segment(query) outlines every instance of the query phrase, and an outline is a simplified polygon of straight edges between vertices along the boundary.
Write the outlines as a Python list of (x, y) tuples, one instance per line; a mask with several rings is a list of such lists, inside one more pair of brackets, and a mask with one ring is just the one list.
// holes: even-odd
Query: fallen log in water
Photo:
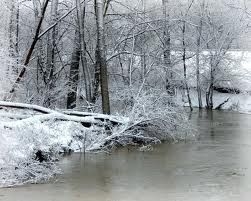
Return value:
[(215, 110), (221, 110), (223, 105), (227, 103), (228, 102), (230, 98), (227, 98), (227, 99), (216, 107)]

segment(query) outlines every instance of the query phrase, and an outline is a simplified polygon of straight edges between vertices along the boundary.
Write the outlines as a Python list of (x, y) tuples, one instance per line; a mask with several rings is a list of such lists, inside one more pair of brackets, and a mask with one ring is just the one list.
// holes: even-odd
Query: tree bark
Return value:
[(164, 48), (163, 46), (164, 52), (163, 50), (164, 61), (166, 76), (166, 89), (168, 93), (168, 94), (173, 95), (175, 94), (175, 91), (173, 83), (173, 75), (171, 63), (171, 41), (170, 24), (170, 14), (168, 10), (168, 0), (162, 0), (163, 13), (164, 17), (164, 28), (163, 32), (164, 42)]
[[(46, 70), (47, 88), (48, 91), (45, 103), (45, 106), (50, 107), (52, 100), (50, 93), (53, 89), (55, 85), (55, 81), (53, 76), (55, 69), (55, 62), (56, 46), (57, 44), (56, 43), (58, 32), (57, 27), (55, 27), (48, 33), (47, 48), (47, 61)], [(55, 0), (51, 2), (51, 17), (50, 24), (54, 24), (57, 20), (58, 14), (58, 0)]]
[(201, 84), (200, 75), (200, 59), (201, 45), (202, 29), (203, 23), (202, 19), (204, 10), (204, 0), (203, 1), (201, 11), (199, 26), (198, 25), (197, 31), (196, 48), (196, 71), (197, 87), (198, 101), (199, 109), (201, 109), (203, 107), (202, 102)]
[(212, 55), (210, 57), (210, 76), (209, 85), (206, 92), (206, 105), (207, 109), (208, 109), (212, 110), (213, 108), (213, 100), (214, 84), (214, 80), (215, 82), (214, 76), (215, 68), (217, 67), (217, 63), (215, 63), (215, 57), (216, 56)]
[(107, 65), (106, 60), (105, 45), (104, 26), (104, 17), (103, 12), (104, 8), (103, 0), (95, 0), (95, 5), (94, 3), (95, 9), (96, 18), (97, 32), (97, 40), (96, 63), (97, 66), (96, 69), (100, 69), (100, 77), (101, 87), (102, 105), (103, 113), (106, 114), (110, 114), (110, 110), (109, 91), (108, 84)]
[(193, 111), (193, 109), (190, 96), (190, 91), (188, 86), (187, 77), (187, 73), (186, 58), (186, 44), (185, 39), (186, 27), (186, 23), (184, 20), (182, 30), (182, 36), (183, 52), (183, 63), (184, 77), (185, 89), (186, 91), (189, 104), (190, 110)]
[(85, 86), (85, 90), (86, 100), (87, 102), (91, 102), (92, 93), (91, 80), (90, 76), (90, 72), (89, 68), (87, 64), (86, 52), (85, 35), (84, 24), (85, 10), (85, 6), (84, 4), (84, 9), (82, 9), (80, 0), (76, 0), (76, 4), (77, 12), (78, 23), (80, 39), (80, 46), (81, 50), (80, 54), (81, 60), (81, 64), (83, 69), (83, 73)]
[(77, 29), (75, 32), (75, 37), (74, 44), (71, 61), (70, 72), (70, 90), (67, 96), (67, 109), (72, 109), (76, 107), (77, 95), (77, 89), (79, 78), (79, 67), (81, 50), (80, 45), (80, 39), (79, 32)]

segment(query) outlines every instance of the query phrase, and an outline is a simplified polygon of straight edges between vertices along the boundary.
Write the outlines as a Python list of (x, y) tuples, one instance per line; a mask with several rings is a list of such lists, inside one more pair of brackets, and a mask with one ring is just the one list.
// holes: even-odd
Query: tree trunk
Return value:
[(100, 77), (101, 87), (102, 105), (103, 113), (108, 114), (110, 114), (110, 110), (109, 91), (108, 84), (107, 65), (106, 61), (105, 44), (104, 27), (104, 23), (103, 6), (104, 8), (103, 0), (95, 0), (95, 5), (94, 3), (95, 9), (96, 18), (97, 32), (97, 43), (96, 60), (98, 67), (96, 67), (96, 69), (100, 69)]
[(175, 94), (175, 91), (173, 83), (173, 75), (171, 63), (171, 44), (170, 25), (170, 15), (168, 9), (168, 0), (162, 0), (163, 13), (164, 17), (164, 28), (163, 32), (164, 42), (164, 48), (163, 46), (164, 51), (163, 54), (164, 58), (164, 62), (166, 75), (166, 89), (168, 93), (168, 94), (173, 95)]
[(83, 68), (83, 72), (85, 87), (86, 102), (91, 102), (92, 92), (90, 73), (89, 68), (87, 64), (86, 52), (85, 35), (84, 25), (85, 11), (85, 6), (84, 4), (84, 9), (82, 9), (80, 0), (76, 0), (77, 15), (78, 21), (79, 31), (80, 37), (80, 41), (81, 55), (80, 53), (82, 68)]
[[(52, 79), (55, 66), (55, 55), (56, 43), (57, 31), (56, 27), (54, 27), (51, 32), (48, 33), (47, 50), (47, 66), (48, 80), (50, 81)], [(56, 22), (58, 13), (58, 0), (54, 0), (53, 2), (52, 0), (51, 11), (51, 20), (50, 24), (54, 24)]]
[(92, 103), (94, 103), (95, 104), (99, 95), (100, 79), (100, 68), (101, 64), (98, 62), (100, 62), (98, 56), (99, 58), (98, 53), (98, 48), (96, 47), (95, 55), (96, 61), (94, 68), (94, 74), (93, 89)]
[[(201, 13), (199, 25), (197, 29), (198, 29), (197, 32), (196, 50), (196, 70), (197, 86), (198, 101), (199, 109), (201, 109), (203, 107), (202, 102), (201, 88), (200, 71), (200, 60), (201, 44), (202, 29), (203, 23), (202, 19), (202, 15)], [(200, 12), (204, 12), (204, 0), (202, 6), (202, 11)]]
[[(46, 67), (47, 67), (46, 71), (47, 87), (46, 87), (48, 91), (47, 94), (45, 102), (45, 106), (50, 107), (50, 106), (52, 102), (52, 98), (50, 93), (53, 89), (55, 85), (55, 81), (53, 76), (55, 68), (55, 63), (56, 45), (56, 41), (58, 33), (58, 31), (56, 27), (55, 27), (48, 33), (47, 50), (47, 63)], [(57, 20), (58, 14), (58, 0), (54, 0), (51, 4), (51, 19), (50, 24), (54, 24)]]
[(210, 84), (210, 85), (207, 90), (206, 93), (206, 104), (207, 104), (206, 108), (212, 110), (213, 108), (213, 84)]
[(186, 91), (189, 104), (190, 110), (193, 111), (192, 102), (191, 104), (190, 92), (187, 81), (187, 73), (186, 58), (186, 48), (185, 37), (186, 27), (186, 23), (184, 20), (182, 30), (182, 36), (183, 52), (183, 65), (184, 75), (184, 79), (185, 87)]
[(208, 109), (212, 110), (213, 108), (213, 98), (214, 82), (214, 71), (215, 71), (214, 69), (216, 68), (214, 62), (214, 56), (211, 55), (210, 68), (210, 78), (209, 85), (206, 92), (206, 99), (207, 109)]
[(201, 90), (200, 72), (200, 51), (198, 45), (199, 41), (198, 43), (199, 39), (197, 42), (196, 58), (196, 71), (197, 87), (198, 101), (199, 109), (203, 108), (202, 107), (202, 103)]
[[(36, 62), (37, 66), (36, 67), (36, 85), (37, 93), (39, 94), (41, 89), (40, 88), (40, 73), (42, 76), (45, 83), (46, 81), (43, 71), (44, 72), (43, 70), (46, 63), (45, 58), (45, 52), (43, 46), (43, 42), (42, 40), (38, 40), (38, 42), (37, 46), (38, 46), (36, 54), (37, 61)], [(35, 20), (35, 24), (38, 24), (39, 22), (39, 7), (38, 2), (39, 1), (33, 0), (33, 7)], [(40, 29), (42, 30), (42, 26)]]
[(77, 90), (79, 78), (79, 67), (81, 51), (80, 44), (80, 39), (79, 32), (77, 29), (75, 32), (75, 37), (74, 44), (71, 61), (70, 72), (70, 90), (67, 96), (67, 109), (72, 109), (76, 107), (77, 95)]

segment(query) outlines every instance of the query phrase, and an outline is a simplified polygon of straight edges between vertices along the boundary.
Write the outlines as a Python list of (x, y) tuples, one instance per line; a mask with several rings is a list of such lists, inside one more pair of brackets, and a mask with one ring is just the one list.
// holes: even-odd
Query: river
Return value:
[(251, 201), (251, 115), (228, 112), (217, 111), (209, 112), (204, 111), (200, 113), (196, 111), (191, 114), (191, 121), (198, 126), (198, 130), (200, 134), (198, 141), (192, 142), (184, 142), (176, 144), (163, 144), (154, 146), (154, 150), (147, 152), (141, 152), (131, 149), (124, 149), (118, 150), (110, 154), (74, 154), (63, 159), (60, 163), (60, 165), (65, 174), (58, 176), (57, 180), (47, 184), (29, 185), (13, 188), (0, 189), (0, 200), (3, 201), (156, 201)]

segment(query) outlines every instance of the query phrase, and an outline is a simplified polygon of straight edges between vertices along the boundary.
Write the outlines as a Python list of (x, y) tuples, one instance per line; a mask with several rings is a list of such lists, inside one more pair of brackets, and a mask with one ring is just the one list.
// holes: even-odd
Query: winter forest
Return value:
[[(205, 117), (209, 127), (206, 132), (225, 123), (214, 122), (213, 114), (223, 115), (222, 120), (231, 112), (240, 113), (251, 113), (251, 41), (250, 37), (251, 5), (250, 0), (10, 0), (1, 0), (0, 13), (0, 153), (0, 188), (33, 183), (46, 183), (64, 172), (57, 162), (64, 160), (64, 155), (74, 152), (93, 153), (107, 153), (127, 147), (148, 153), (155, 151), (155, 146), (163, 142), (168, 145), (184, 143), (196, 143), (201, 137), (201, 121)], [(202, 114), (195, 120), (194, 114)]]

